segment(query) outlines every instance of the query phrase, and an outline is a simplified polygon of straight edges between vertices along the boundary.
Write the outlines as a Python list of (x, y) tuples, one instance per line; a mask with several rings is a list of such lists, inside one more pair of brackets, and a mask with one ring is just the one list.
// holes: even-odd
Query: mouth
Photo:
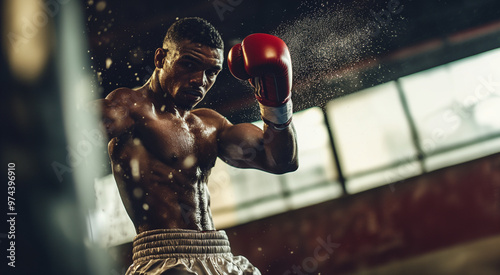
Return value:
[(183, 93), (191, 97), (196, 98), (201, 98), (203, 97), (203, 93), (201, 91), (197, 90), (187, 90), (183, 91)]

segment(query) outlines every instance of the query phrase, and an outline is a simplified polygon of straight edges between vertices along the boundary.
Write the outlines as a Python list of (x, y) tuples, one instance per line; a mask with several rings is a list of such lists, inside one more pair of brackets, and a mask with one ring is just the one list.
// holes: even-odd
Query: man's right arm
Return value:
[(94, 101), (90, 103), (89, 109), (100, 114), (101, 120), (110, 140), (115, 137), (117, 137), (128, 131), (132, 128), (134, 121), (131, 115), (132, 97), (134, 91), (126, 88), (120, 88), (110, 93), (106, 98)]

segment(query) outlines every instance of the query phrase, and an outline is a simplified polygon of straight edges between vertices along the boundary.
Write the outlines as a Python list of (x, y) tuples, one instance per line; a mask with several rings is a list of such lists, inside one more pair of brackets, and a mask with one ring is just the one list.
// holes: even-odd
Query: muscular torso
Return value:
[(162, 228), (178, 228), (200, 230), (214, 230), (210, 209), (210, 198), (207, 185), (208, 177), (217, 157), (217, 124), (202, 110), (189, 112), (187, 116), (181, 117), (177, 112), (166, 112), (164, 107), (155, 105), (153, 100), (146, 97), (131, 111), (133, 126), (129, 131), (111, 140), (108, 145), (114, 175), (125, 207), (135, 226), (138, 233), (148, 230)]

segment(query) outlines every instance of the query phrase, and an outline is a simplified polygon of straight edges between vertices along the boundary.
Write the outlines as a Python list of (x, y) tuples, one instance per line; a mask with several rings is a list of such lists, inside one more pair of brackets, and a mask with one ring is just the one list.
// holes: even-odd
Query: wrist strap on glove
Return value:
[(291, 99), (281, 106), (277, 107), (266, 106), (260, 103), (261, 116), (264, 122), (272, 127), (277, 130), (282, 130), (287, 128), (290, 124), (292, 119), (293, 109), (293, 104)]

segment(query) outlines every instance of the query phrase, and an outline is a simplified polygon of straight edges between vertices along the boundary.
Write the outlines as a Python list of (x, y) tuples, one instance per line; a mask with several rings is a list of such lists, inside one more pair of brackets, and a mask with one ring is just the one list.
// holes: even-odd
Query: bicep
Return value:
[(227, 163), (233, 166), (241, 168), (255, 168), (265, 170), (265, 155), (263, 141), (263, 131), (255, 125), (248, 123), (244, 123), (233, 125), (227, 122), (220, 134), (218, 148), (219, 146), (219, 157)]

